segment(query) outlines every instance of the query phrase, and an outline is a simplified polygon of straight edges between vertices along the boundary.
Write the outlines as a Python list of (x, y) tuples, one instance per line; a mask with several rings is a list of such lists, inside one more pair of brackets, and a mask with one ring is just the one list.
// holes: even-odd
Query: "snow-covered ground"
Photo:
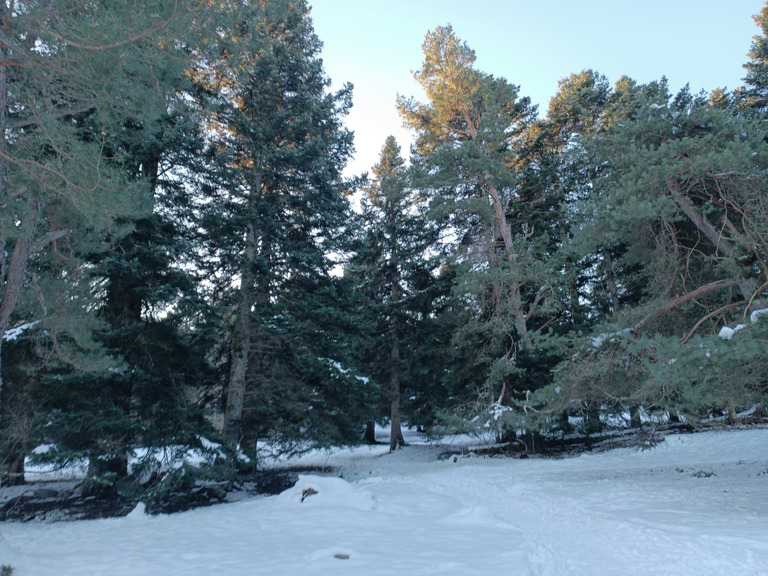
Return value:
[(627, 448), (563, 459), (512, 459), (465, 456), (438, 460), (445, 447), (417, 442), (391, 455), (381, 446), (307, 455), (300, 462), (337, 467), (334, 476), (304, 475), (295, 487), (277, 496), (261, 497), (172, 515), (149, 517), (138, 508), (126, 518), (76, 522), (0, 524), (0, 564), (14, 567), (14, 576), (349, 575), (585, 575), (768, 575), (768, 428), (669, 436), (655, 448), (644, 451)]

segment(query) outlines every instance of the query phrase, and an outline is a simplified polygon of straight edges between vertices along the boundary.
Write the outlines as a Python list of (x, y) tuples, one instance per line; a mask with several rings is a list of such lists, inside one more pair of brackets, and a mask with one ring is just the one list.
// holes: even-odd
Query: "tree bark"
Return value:
[(618, 294), (613, 268), (612, 258), (611, 257), (609, 248), (604, 247), (602, 251), (603, 255), (603, 261), (605, 270), (606, 284), (608, 291), (612, 310), (610, 311), (614, 314), (617, 314), (620, 306)]
[(401, 426), (400, 401), (400, 359), (399, 340), (396, 332), (393, 336), (391, 354), (392, 370), (390, 378), (390, 385), (391, 407), (390, 414), (391, 418), (390, 439), (390, 452), (405, 444)]
[[(251, 221), (247, 223), (245, 240), (244, 255), (234, 328), (232, 336), (231, 351), (231, 364), (227, 390), (227, 400), (225, 412), (223, 435), (231, 449), (236, 449), (242, 437), (242, 421), (249, 359), (253, 339), (251, 319), (251, 309), (254, 302), (255, 268), (258, 240), (255, 222)], [(254, 169), (253, 180), (250, 187), (250, 197), (248, 203), (249, 212), (254, 212), (256, 199), (262, 191), (261, 156), (254, 157)]]
[(231, 365), (227, 391), (227, 400), (224, 425), (224, 437), (231, 448), (236, 448), (240, 442), (241, 434), (241, 422), (243, 413), (248, 361), (250, 352), (252, 335), (250, 313), (253, 300), (252, 296), (253, 284), (253, 271), (256, 249), (256, 235), (254, 225), (249, 222), (246, 237), (245, 260), (241, 276), (235, 323), (232, 337), (231, 352)]
[[(400, 401), (401, 397), (400, 382), (400, 352), (399, 333), (396, 316), (393, 310), (391, 320), (391, 337), (390, 360), (391, 364), (390, 381), (390, 403), (391, 401), (390, 414), (391, 423), (390, 430), (390, 451), (394, 451), (399, 447), (405, 444), (401, 426)], [(394, 279), (391, 296), (395, 304), (399, 301), (400, 295), (399, 278), (396, 272)]]
[(506, 219), (505, 210), (497, 190), (493, 184), (487, 183), (485, 189), (491, 199), (497, 221), (501, 234), (509, 267), (510, 279), (509, 283), (511, 290), (510, 301), (513, 320), (523, 349), (530, 350), (533, 346), (531, 337), (527, 325), (527, 315), (524, 311), (521, 293), (521, 284), (517, 267), (517, 259), (514, 250), (512, 235)]
[(8, 326), (11, 315), (18, 301), (22, 287), (27, 264), (35, 245), (34, 237), (41, 208), (40, 202), (30, 195), (21, 226), (20, 235), (16, 242), (8, 268), (6, 277), (2, 279), (4, 283), (0, 305), (0, 406), (2, 402), (2, 344), (5, 332)]
[[(678, 183), (671, 177), (666, 179), (666, 184), (674, 201), (701, 233), (704, 237), (708, 239), (718, 253), (730, 258), (738, 257), (740, 248), (749, 253), (753, 251), (750, 246), (736, 246), (720, 234), (704, 215), (691, 204), (681, 191)], [(761, 303), (761, 299), (754, 297), (759, 288), (759, 281), (755, 278), (745, 278), (743, 274), (737, 271), (737, 281), (739, 289), (744, 299), (754, 304)]]
[[(514, 252), (512, 234), (506, 218), (505, 208), (502, 202), (497, 189), (490, 180), (490, 174), (486, 173), (483, 177), (487, 178), (483, 188), (491, 200), (494, 210), (496, 219), (502, 238), (509, 267), (510, 280), (509, 284), (511, 288), (510, 302), (514, 324), (523, 349), (530, 350), (533, 346), (532, 339), (527, 326), (528, 315), (524, 312), (521, 291), (521, 283), (519, 279), (519, 272), (517, 266), (517, 258)], [(477, 128), (470, 118), (466, 107), (461, 110), (468, 128), (471, 141), (476, 139), (478, 134)]]

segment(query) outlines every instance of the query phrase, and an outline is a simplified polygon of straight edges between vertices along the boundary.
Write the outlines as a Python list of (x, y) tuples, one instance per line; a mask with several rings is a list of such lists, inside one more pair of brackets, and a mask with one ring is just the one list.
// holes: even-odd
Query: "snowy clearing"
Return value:
[(5, 523), (0, 526), (0, 564), (14, 567), (14, 576), (257, 575), (573, 575), (768, 575), (768, 428), (668, 436), (665, 441), (648, 451), (626, 448), (562, 459), (518, 459), (465, 456), (437, 459), (447, 447), (418, 442), (390, 455), (382, 445), (306, 456), (299, 462), (337, 466), (334, 476), (305, 475), (295, 487), (277, 496), (261, 497), (172, 515), (146, 516), (140, 507), (125, 518), (59, 523)]

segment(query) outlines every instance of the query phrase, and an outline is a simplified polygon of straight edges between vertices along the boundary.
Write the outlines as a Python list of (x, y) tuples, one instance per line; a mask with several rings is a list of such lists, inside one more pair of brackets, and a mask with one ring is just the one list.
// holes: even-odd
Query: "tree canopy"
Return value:
[(519, 85), (478, 69), (476, 54), (447, 24), (426, 32), (417, 79), (425, 100), (401, 95), (394, 104), (416, 140), (407, 157), (390, 136), (370, 174), (348, 176), (344, 169), (354, 150), (354, 136), (344, 124), (353, 102), (351, 84), (332, 91), (306, 0), (3, 2), (0, 11), (0, 444), (3, 481), (22, 481), (24, 460), (41, 444), (55, 446), (44, 457), (64, 462), (87, 457), (93, 483), (123, 487), (151, 468), (149, 460), (133, 465), (138, 448), (204, 449), (219, 441), (213, 457), (228, 472), (257, 463), (264, 439), (285, 450), (361, 441), (366, 426), (389, 423), (391, 450), (403, 445), (405, 423), (439, 432), (462, 429), (536, 446), (575, 430), (589, 437), (607, 426), (682, 421), (689, 426), (746, 413), (765, 418), (768, 387), (768, 134), (768, 5), (754, 18), (759, 31), (746, 58), (743, 87), (671, 94), (666, 78), (643, 84), (625, 76), (612, 83), (596, 70), (582, 70), (562, 79), (546, 111), (538, 111)]

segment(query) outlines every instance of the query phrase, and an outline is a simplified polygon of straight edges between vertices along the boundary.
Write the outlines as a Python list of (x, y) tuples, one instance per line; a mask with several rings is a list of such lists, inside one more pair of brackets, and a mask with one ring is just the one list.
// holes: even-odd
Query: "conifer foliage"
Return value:
[(593, 69), (565, 77), (542, 117), (519, 86), (476, 68), (476, 54), (447, 24), (426, 32), (422, 67), (414, 73), (427, 99), (400, 97), (395, 104), (416, 140), (408, 159), (390, 136), (371, 175), (344, 176), (354, 139), (343, 123), (352, 105), (352, 85), (332, 91), (306, 0), (64, 0), (0, 2), (0, 469), (3, 481), (22, 481), (24, 460), (41, 444), (35, 458), (88, 458), (92, 483), (115, 486), (151, 463), (135, 464), (139, 449), (204, 449), (207, 437), (221, 442), (227, 472), (254, 455), (265, 437), (286, 449), (361, 440), (365, 424), (388, 422), (392, 451), (404, 443), (403, 423), (440, 430), (494, 431), (501, 441), (524, 433), (527, 447), (575, 428), (590, 437), (610, 421), (640, 427), (644, 419), (698, 421), (725, 414), (733, 422), (744, 409), (764, 417), (768, 398), (768, 147), (768, 5), (754, 18), (759, 30), (746, 61), (743, 88), (672, 94), (665, 79), (643, 84), (624, 76), (613, 83)]
[(236, 288), (220, 294), (231, 326), (224, 432), (230, 447), (246, 442), (254, 446), (259, 435), (276, 435), (285, 440), (299, 440), (303, 429), (326, 441), (356, 437), (364, 408), (359, 391), (364, 382), (348, 375), (342, 335), (333, 333), (345, 325), (336, 316), (339, 285), (331, 275), (333, 252), (341, 253), (349, 205), (341, 172), (352, 150), (352, 136), (341, 124), (351, 105), (351, 86), (332, 94), (320, 60), (320, 42), (313, 32), (307, 6), (302, 0), (255, 3), (243, 10), (228, 36), (222, 40), (223, 50), (203, 73), (206, 90), (217, 94), (218, 107), (212, 118), (211, 148), (221, 171), (211, 190), (204, 220), (205, 233), (218, 273), (234, 280)]
[(426, 402), (429, 376), (424, 372), (423, 338), (434, 334), (435, 325), (433, 315), (437, 283), (432, 268), (437, 263), (430, 252), (437, 238), (436, 229), (426, 216), (426, 202), (409, 184), (409, 176), (395, 139), (390, 135), (382, 148), (379, 162), (373, 169), (373, 179), (364, 189), (361, 205), (362, 234), (348, 269), (355, 283), (357, 296), (363, 303), (362, 316), (367, 319), (360, 363), (368, 368), (368, 374), (388, 389), (390, 429), (390, 448), (394, 450), (404, 443), (401, 424), (403, 414), (411, 421), (419, 419), (417, 406)]

